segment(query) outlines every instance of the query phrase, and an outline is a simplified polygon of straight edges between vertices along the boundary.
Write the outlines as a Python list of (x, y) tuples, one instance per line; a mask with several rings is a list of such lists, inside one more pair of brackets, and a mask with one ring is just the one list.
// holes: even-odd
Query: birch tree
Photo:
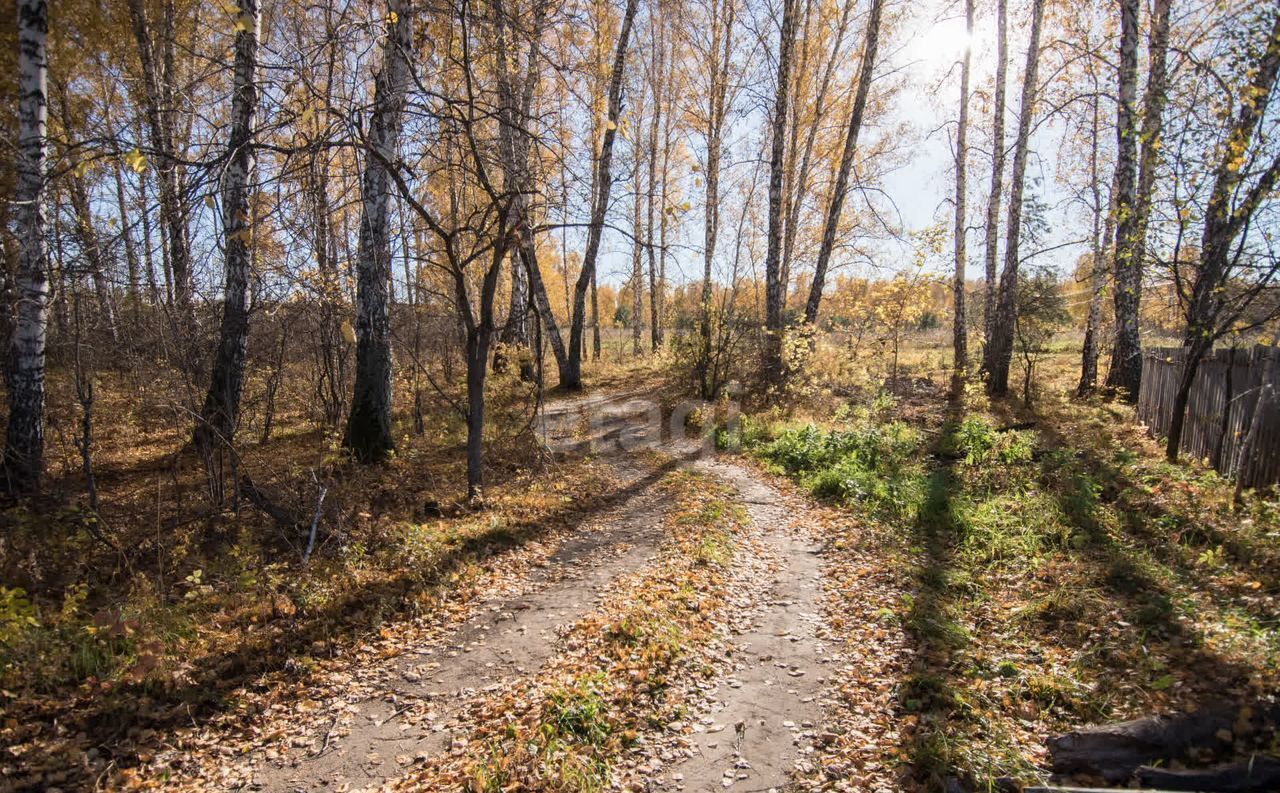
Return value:
[[(1140, 265), (1132, 261), (1133, 249), (1132, 245), (1136, 183), (1137, 109), (1137, 71), (1140, 6), (1138, 0), (1120, 0), (1121, 28), (1118, 73), (1117, 132), (1117, 152), (1114, 202), (1117, 221), (1117, 234), (1113, 265), (1115, 328), (1115, 348), (1107, 383), (1109, 387), (1131, 384), (1136, 380), (1126, 378), (1126, 366), (1130, 355), (1137, 354), (1139, 347), (1137, 319), (1139, 293), (1134, 288), (1140, 280)], [(1136, 391), (1129, 396), (1136, 399)]]
[(1008, 392), (1008, 381), (1013, 349), (1015, 325), (1017, 319), (1018, 273), (1020, 262), (1019, 242), (1021, 230), (1026, 167), (1029, 151), (1030, 136), (1038, 89), (1038, 72), (1044, 5), (1044, 0), (1033, 0), (1030, 37), (1023, 82), (1017, 135), (1012, 165), (1004, 263), (1001, 273), (996, 307), (991, 336), (987, 388), (989, 394), (1000, 397)]
[[(966, 267), (966, 193), (967, 139), (969, 88), (971, 57), (970, 49), (967, 45), (962, 58), (960, 84), (960, 105), (956, 141), (955, 189), (953, 237), (954, 261), (953, 292), (953, 368), (952, 397), (961, 398), (968, 365), (965, 301)], [(966, 32), (966, 42), (972, 38), (974, 8), (973, 0), (965, 0)]]
[[(634, 197), (633, 202), (631, 268), (632, 303), (631, 307), (632, 323), (632, 356), (640, 357), (642, 349), (641, 344), (643, 332), (644, 261), (644, 249), (643, 210), (641, 176), (641, 159), (634, 163), (633, 188)], [(653, 159), (653, 152), (649, 152), (648, 159)]]
[[(662, 308), (665, 279), (657, 261), (657, 253), (655, 249), (654, 220), (655, 203), (659, 205), (660, 221), (665, 223), (665, 201), (659, 201), (659, 179), (665, 196), (668, 175), (667, 156), (662, 156), (663, 166), (659, 174), (659, 132), (667, 130), (665, 143), (670, 140), (670, 114), (665, 112), (669, 91), (673, 82), (672, 75), (668, 73), (669, 61), (674, 60), (668, 53), (668, 25), (662, 2), (654, 1), (650, 13), (650, 28), (653, 41), (650, 68), (652, 108), (648, 133), (647, 183), (645, 211), (645, 248), (647, 253), (650, 303), (650, 338), (651, 350), (656, 353), (662, 346), (664, 338)], [(669, 146), (662, 146), (664, 153), (669, 152)], [(665, 241), (663, 241), (663, 258), (665, 263)]]
[(128, 8), (137, 48), (146, 122), (158, 188), (162, 231), (166, 247), (165, 259), (171, 276), (174, 303), (186, 330), (194, 329), (194, 307), (192, 299), (192, 273), (189, 235), (177, 151), (178, 132), (173, 93), (175, 80), (172, 71), (172, 54), (175, 10), (171, 0), (162, 3), (161, 36), (162, 52), (158, 58), (151, 25), (144, 0), (128, 0)]
[(816, 321), (826, 274), (834, 246), (860, 132), (864, 116), (871, 83), (873, 79), (884, 0), (872, 0), (871, 8), (864, 39), (863, 53), (854, 103), (851, 111), (837, 175), (826, 217), (805, 313), (806, 323), (811, 324)]
[(1077, 396), (1085, 396), (1094, 392), (1097, 386), (1099, 347), (1101, 333), (1102, 301), (1109, 269), (1107, 254), (1111, 247), (1115, 226), (1114, 195), (1114, 182), (1104, 201), (1100, 183), (1102, 178), (1099, 163), (1099, 149), (1101, 134), (1101, 90), (1096, 69), (1090, 66), (1089, 72), (1092, 79), (1093, 97), (1090, 102), (1091, 120), (1089, 188), (1092, 200), (1091, 208), (1092, 219), (1087, 317), (1081, 356), (1081, 372), (1076, 391)]
[(708, 87), (706, 112), (701, 124), (705, 148), (705, 188), (703, 238), (703, 274), (701, 286), (699, 316), (700, 350), (697, 364), (701, 395), (705, 399), (713, 399), (718, 386), (711, 372), (713, 266), (719, 234), (721, 161), (723, 148), (723, 133), (729, 107), (729, 86), (734, 27), (737, 10), (736, 0), (708, 0), (709, 14), (709, 40), (702, 54)]
[[(574, 288), (570, 337), (566, 366), (561, 378), (561, 386), (570, 389), (581, 389), (581, 364), (586, 292), (593, 284), (605, 218), (610, 200), (613, 147), (622, 107), (625, 63), (631, 31), (638, 8), (638, 0), (627, 0), (613, 59), (608, 93), (607, 118), (599, 155), (594, 168), (594, 192), (586, 246), (581, 270)], [(593, 308), (598, 307), (593, 293)], [(595, 324), (598, 339), (598, 315)]]
[[(1265, 29), (1255, 58), (1245, 71), (1247, 78), (1218, 153), (1201, 236), (1199, 258), (1189, 280), (1174, 271), (1186, 321), (1183, 342), (1183, 367), (1174, 400), (1165, 456), (1172, 462), (1178, 458), (1190, 393), (1201, 361), (1217, 340), (1230, 331), (1280, 272), (1280, 262), (1272, 251), (1257, 256), (1248, 252), (1245, 239), (1254, 228), (1255, 214), (1271, 199), (1280, 182), (1280, 152), (1251, 168), (1259, 159), (1259, 129), (1270, 108), (1280, 74), (1280, 14), (1275, 14), (1272, 25)], [(1275, 317), (1274, 310), (1262, 319)]]
[(388, 309), (388, 287), (391, 275), (390, 226), (390, 169), (398, 154), (405, 102), (412, 78), (413, 6), (406, 0), (389, 0), (381, 69), (375, 80), (373, 104), (364, 146), (366, 150), (361, 187), (361, 214), (357, 257), (356, 365), (354, 387), (343, 445), (352, 451), (358, 461), (368, 463), (384, 459), (395, 449), (391, 431), (392, 366)]
[[(496, 50), (496, 77), (502, 122), (499, 129), (499, 153), (504, 182), (510, 197), (512, 217), (519, 223), (519, 238), (511, 258), (511, 292), (507, 323), (500, 338), (504, 343), (525, 346), (530, 345), (529, 308), (531, 302), (549, 331), (558, 364), (564, 362), (564, 354), (559, 332), (547, 301), (538, 266), (534, 222), (530, 208), (533, 126), (532, 112), (537, 89), (542, 30), (545, 19), (546, 4), (537, 2), (522, 76), (509, 62), (506, 52), (507, 43), (513, 41), (504, 16), (497, 16), (499, 44)], [(533, 380), (536, 376), (531, 362), (520, 367), (522, 380)], [(498, 14), (505, 14), (505, 6), (498, 4)]]
[[(1139, 394), (1142, 368), (1140, 335), (1138, 326), (1147, 228), (1157, 165), (1167, 80), (1166, 58), (1171, 0), (1156, 0), (1153, 6), (1149, 51), (1149, 75), (1145, 93), (1140, 133), (1135, 112), (1136, 91), (1138, 8), (1134, 0), (1121, 0), (1122, 30), (1120, 64), (1120, 105), (1118, 113), (1120, 144), (1117, 172), (1117, 235), (1113, 269), (1115, 321), (1115, 338), (1106, 386), (1120, 391), (1129, 402), (1136, 402)], [(1134, 164), (1139, 139), (1141, 143), (1140, 163)]]
[[(846, 0), (840, 15), (832, 45), (825, 63), (814, 100), (814, 105), (793, 186), (789, 194), (790, 208), (786, 221), (783, 253), (784, 271), (789, 273), (798, 236), (801, 212), (812, 181), (811, 177), (818, 134), (826, 121), (831, 85), (852, 11), (855, 5), (854, 0)], [(812, 324), (817, 318), (809, 319), (806, 303), (806, 322)]]
[(769, 128), (770, 152), (769, 164), (767, 249), (765, 263), (765, 332), (763, 370), (766, 384), (780, 385), (784, 374), (782, 355), (785, 291), (781, 259), (783, 236), (783, 183), (786, 147), (786, 132), (790, 101), (792, 54), (794, 46), (797, 8), (800, 0), (783, 0), (778, 56), (774, 106)]
[(997, 286), (997, 266), (999, 239), (999, 224), (1006, 154), (1004, 128), (1006, 108), (1007, 60), (1007, 0), (996, 0), (996, 63), (992, 128), (992, 166), (989, 195), (987, 204), (984, 249), (984, 281), (983, 354), (982, 368), (984, 373), (990, 371), (990, 350), (996, 310)]
[(20, 0), (16, 1), (18, 53), (18, 145), (17, 152), (14, 221), (18, 245), (18, 264), (16, 276), (17, 312), (11, 339), (7, 378), (9, 408), (4, 463), (10, 492), (30, 493), (39, 489), (43, 470), (45, 383), (45, 354), (49, 291), (44, 209), (48, 142), (47, 135), (47, 6), (45, 0)]
[(195, 446), (205, 460), (214, 502), (222, 499), (222, 451), (231, 447), (239, 415), (249, 328), (248, 285), (251, 273), (251, 247), (253, 243), (252, 212), (250, 202), (254, 163), (254, 118), (258, 102), (257, 74), (260, 13), (257, 0), (239, 0), (234, 19), (235, 37), (230, 129), (225, 170), (222, 175), (221, 212), (225, 258), (225, 280), (220, 331), (209, 386), (194, 433)]

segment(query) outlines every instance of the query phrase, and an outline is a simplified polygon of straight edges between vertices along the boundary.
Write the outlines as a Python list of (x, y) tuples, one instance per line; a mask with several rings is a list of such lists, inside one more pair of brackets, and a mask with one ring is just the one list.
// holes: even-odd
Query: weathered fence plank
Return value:
[[(1280, 409), (1269, 410), (1261, 419), (1254, 453), (1248, 462), (1239, 460), (1241, 446), (1253, 422), (1270, 348), (1260, 345), (1249, 349), (1219, 349), (1206, 356), (1200, 365), (1189, 397), (1185, 425), (1180, 447), (1181, 453), (1205, 461), (1226, 477), (1243, 476), (1246, 488), (1280, 483)], [(1185, 352), (1182, 348), (1155, 348), (1145, 351), (1141, 386), (1137, 408), (1137, 417), (1155, 437), (1166, 437), (1172, 420), (1172, 407), (1182, 371)]]

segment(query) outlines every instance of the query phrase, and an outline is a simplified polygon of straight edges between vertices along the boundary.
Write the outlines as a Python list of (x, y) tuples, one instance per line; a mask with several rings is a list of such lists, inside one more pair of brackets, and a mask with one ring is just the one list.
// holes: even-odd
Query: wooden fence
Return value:
[[(1205, 460), (1224, 476), (1237, 476), (1239, 451), (1252, 424), (1270, 349), (1262, 345), (1250, 349), (1218, 349), (1207, 355), (1200, 364), (1190, 393), (1180, 449), (1183, 454)], [(1145, 351), (1137, 415), (1155, 437), (1167, 437), (1174, 400), (1183, 368), (1184, 350), (1180, 348), (1153, 348)], [(1246, 488), (1280, 483), (1280, 401), (1272, 401), (1273, 408), (1262, 416), (1252, 461), (1245, 462), (1242, 474)]]

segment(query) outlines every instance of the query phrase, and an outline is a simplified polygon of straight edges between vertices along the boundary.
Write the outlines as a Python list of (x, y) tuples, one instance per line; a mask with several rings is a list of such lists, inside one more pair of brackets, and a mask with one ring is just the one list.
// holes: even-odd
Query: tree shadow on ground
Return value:
[[(955, 491), (954, 456), (936, 453), (940, 450), (935, 443), (920, 505), (910, 528), (911, 552), (919, 558), (914, 573), (916, 587), (904, 622), (915, 643), (914, 663), (899, 692), (900, 707), (906, 717), (917, 720), (905, 749), (915, 783), (927, 790), (944, 790), (955, 771), (947, 728), (952, 720), (961, 717), (965, 705), (957, 693), (960, 675), (956, 655), (968, 642), (968, 633), (958, 619), (961, 606), (955, 548), (963, 539), (964, 526), (955, 513), (953, 495)], [(962, 408), (953, 404), (948, 408), (939, 444), (950, 434), (962, 417)]]
[[(1034, 706), (1038, 723), (1067, 728), (1122, 712), (1125, 716), (1157, 709), (1157, 702), (1189, 708), (1245, 697), (1263, 665), (1218, 649), (1185, 616), (1190, 592), (1223, 606), (1205, 580), (1206, 572), (1168, 546), (1177, 542), (1159, 535), (1159, 507), (1143, 502), (1140, 484), (1095, 447), (1097, 440), (1061, 424), (1052, 414), (1026, 411), (998, 401), (991, 408), (998, 421), (1010, 427), (1033, 419), (1042, 443), (1025, 463), (1005, 463), (1009, 478), (988, 491), (980, 468), (963, 467), (944, 442), (960, 422), (961, 412), (952, 408), (930, 458), (922, 501), (909, 535), (916, 585), (905, 622), (915, 646), (914, 664), (900, 691), (902, 717), (917, 720), (905, 744), (913, 786), (926, 790), (989, 789), (1002, 774), (1035, 776), (1023, 742), (1005, 741), (1004, 731)], [(1036, 538), (1041, 550), (1029, 557), (1002, 561), (989, 570), (972, 555), (987, 536), (969, 525), (969, 510), (995, 499), (1019, 499), (1021, 495), (1044, 498), (1053, 514), (1025, 525), (1062, 534)], [(994, 642), (967, 632), (965, 625), (996, 614), (1009, 621)], [(992, 652), (1019, 656), (1018, 666)], [(987, 615), (989, 599), (998, 609)]]
[[(1042, 482), (1065, 496), (1063, 510), (1092, 534), (1103, 531), (1096, 523), (1095, 514), (1101, 505), (1112, 505), (1123, 527), (1123, 536), (1166, 568), (1179, 585), (1197, 589), (1221, 609), (1241, 609), (1264, 623), (1275, 623), (1277, 616), (1252, 589), (1245, 590), (1242, 583), (1250, 579), (1259, 582), (1258, 590), (1280, 591), (1280, 546), (1224, 531), (1221, 527), (1169, 509), (1165, 500), (1148, 495), (1149, 484), (1130, 476), (1115, 453), (1106, 455), (1110, 438), (1100, 438), (1065, 424), (1056, 413), (1039, 407), (1024, 413), (1034, 421), (1050, 452), (1058, 455), (1041, 461)], [(1212, 581), (1205, 567), (1196, 561), (1203, 552), (1221, 549), (1223, 559), (1237, 574), (1238, 586), (1224, 587), (1220, 581)]]
[[(1188, 607), (1180, 602), (1192, 592), (1206, 595), (1217, 608), (1229, 605), (1179, 549), (1175, 537), (1160, 536), (1154, 529), (1174, 518), (1160, 504), (1135, 497), (1143, 491), (1118, 464), (1103, 454), (1101, 439), (1062, 424), (1055, 414), (1042, 409), (1017, 413), (1032, 419), (1044, 445), (1036, 453), (1036, 480), (1055, 499), (1070, 537), (1058, 556), (1063, 563), (1051, 564), (1042, 582), (1054, 588), (1033, 604), (1040, 626), (1077, 653), (1077, 663), (1099, 682), (1093, 698), (1101, 707), (1079, 710), (1076, 715), (1106, 715), (1115, 703), (1123, 710), (1146, 707), (1154, 692), (1163, 691), (1187, 708), (1218, 703), (1225, 696), (1244, 696), (1257, 668), (1208, 647), (1205, 635), (1181, 615)], [(1009, 417), (1008, 405), (997, 403), (992, 409)], [(1108, 525), (1105, 513), (1114, 514), (1114, 529)]]

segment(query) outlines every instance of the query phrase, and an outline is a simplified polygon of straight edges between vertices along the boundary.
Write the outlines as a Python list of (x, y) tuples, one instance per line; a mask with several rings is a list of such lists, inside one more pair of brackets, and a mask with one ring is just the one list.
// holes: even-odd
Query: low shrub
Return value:
[(918, 504), (922, 493), (920, 457), (921, 437), (917, 431), (900, 422), (885, 424), (868, 423), (848, 430), (826, 430), (810, 425), (788, 429), (772, 441), (757, 448), (757, 455), (797, 479), (816, 496), (844, 503), (864, 505), (886, 514), (907, 516)]

